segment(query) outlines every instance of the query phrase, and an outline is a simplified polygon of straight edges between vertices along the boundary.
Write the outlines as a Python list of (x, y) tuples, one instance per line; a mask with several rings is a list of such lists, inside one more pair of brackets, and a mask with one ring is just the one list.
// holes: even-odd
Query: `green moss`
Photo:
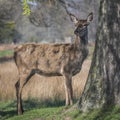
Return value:
[(78, 111), (72, 111), (70, 114), (69, 112), (69, 116), (72, 115), (71, 118), (73, 120), (120, 120), (120, 105), (119, 107), (117, 106), (113, 107), (109, 107), (106, 109), (100, 109), (92, 110), (89, 112), (85, 113), (81, 113)]

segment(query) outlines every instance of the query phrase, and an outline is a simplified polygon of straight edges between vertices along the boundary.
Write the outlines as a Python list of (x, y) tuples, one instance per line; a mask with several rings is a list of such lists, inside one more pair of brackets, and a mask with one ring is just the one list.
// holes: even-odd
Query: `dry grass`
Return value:
[(7, 61), (9, 62), (0, 63), (0, 99), (2, 100), (13, 99), (15, 95), (15, 91), (14, 86), (17, 76), (17, 71), (16, 73), (17, 69), (13, 61)]
[[(65, 98), (64, 89), (64, 82), (63, 77), (48, 77), (40, 76), (36, 74), (36, 75), (32, 77), (26, 86), (24, 87), (23, 92), (23, 98), (26, 99), (29, 97), (34, 98), (38, 98), (42, 100), (47, 99), (61, 99), (61, 100)], [(13, 61), (9, 61), (0, 64), (0, 100), (4, 100), (15, 99), (15, 88), (14, 86), (16, 82), (18, 79), (18, 74), (16, 66), (14, 62)], [(87, 78), (87, 75), (89, 70), (90, 64), (90, 60), (86, 60), (83, 65), (82, 71), (77, 75), (74, 77), (73, 78), (73, 84), (74, 94), (75, 98), (78, 98), (80, 96)]]
[(0, 51), (6, 50), (10, 50), (14, 48), (16, 46), (13, 44), (0, 44)]
[[(63, 100), (65, 99), (64, 86), (64, 81), (63, 77), (47, 77), (41, 76), (36, 74), (36, 75), (31, 78), (28, 82), (26, 86), (24, 87), (23, 92), (23, 99), (33, 98), (37, 98), (41, 100), (45, 100), (52, 99), (52, 100), (57, 99)], [(9, 61), (5, 61), (0, 63), (0, 100), (12, 100), (16, 99), (15, 90), (15, 84), (18, 79), (18, 72), (15, 64), (13, 60), (10, 59)], [(73, 77), (73, 84), (74, 98), (78, 99), (83, 90), (84, 86), (85, 85), (89, 70), (91, 62), (91, 61), (88, 57), (88, 59), (84, 61), (83, 66), (81, 72), (77, 75)]]

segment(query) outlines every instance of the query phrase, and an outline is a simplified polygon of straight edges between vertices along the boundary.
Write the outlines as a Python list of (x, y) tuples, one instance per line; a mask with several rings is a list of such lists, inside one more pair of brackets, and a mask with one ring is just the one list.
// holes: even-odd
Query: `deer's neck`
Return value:
[(87, 47), (87, 45), (83, 43), (80, 37), (76, 35), (74, 43), (74, 47), (78, 50), (79, 50), (83, 49)]

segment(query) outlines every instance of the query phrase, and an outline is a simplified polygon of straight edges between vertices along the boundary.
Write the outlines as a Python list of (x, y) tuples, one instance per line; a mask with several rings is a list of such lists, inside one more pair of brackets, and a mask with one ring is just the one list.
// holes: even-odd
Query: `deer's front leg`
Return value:
[(66, 100), (66, 106), (74, 104), (73, 103), (73, 95), (72, 82), (72, 75), (68, 74), (65, 74), (64, 76), (65, 80), (64, 84), (65, 88)]

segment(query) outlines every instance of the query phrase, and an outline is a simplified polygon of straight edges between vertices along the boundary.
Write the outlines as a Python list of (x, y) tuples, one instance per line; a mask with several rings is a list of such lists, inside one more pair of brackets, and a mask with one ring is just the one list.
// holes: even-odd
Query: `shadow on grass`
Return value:
[(5, 120), (16, 115), (16, 111), (15, 110), (11, 110), (9, 111), (0, 111), (0, 120)]
[(41, 100), (33, 99), (29, 99), (25, 101), (23, 101), (23, 106), (25, 109), (26, 110), (38, 108), (44, 108), (51, 107), (55, 107), (64, 106), (65, 104), (66, 103), (62, 100), (52, 100), (48, 99), (40, 101)]
[(9, 56), (11, 57), (0, 57), (0, 63), (8, 62), (13, 61), (13, 56)]
[[(29, 99), (24, 101), (23, 102), (23, 107), (25, 111), (28, 111), (34, 109), (39, 109), (44, 108), (55, 107), (64, 106), (65, 102), (64, 101), (54, 100), (48, 100), (50, 99), (42, 101), (34, 99)], [(17, 115), (16, 106), (17, 102), (15, 101), (11, 102), (8, 103), (6, 101), (6, 104), (1, 107), (0, 105), (0, 120), (5, 120), (6, 119)]]
[(14, 100), (13, 102), (6, 103), (8, 102), (5, 103), (7, 104), (3, 103), (6, 104), (1, 107), (0, 105), (0, 120), (6, 120), (8, 118), (12, 117), (16, 115), (16, 104)]
[[(37, 108), (38, 109), (43, 108), (47, 108), (51, 107), (49, 108), (56, 107), (65, 106), (65, 100), (53, 99), (40, 100), (38, 99), (29, 99), (25, 101), (23, 101), (23, 107), (25, 110), (26, 111), (32, 109), (36, 109)], [(78, 102), (77, 101), (77, 99), (74, 99), (74, 103)]]

